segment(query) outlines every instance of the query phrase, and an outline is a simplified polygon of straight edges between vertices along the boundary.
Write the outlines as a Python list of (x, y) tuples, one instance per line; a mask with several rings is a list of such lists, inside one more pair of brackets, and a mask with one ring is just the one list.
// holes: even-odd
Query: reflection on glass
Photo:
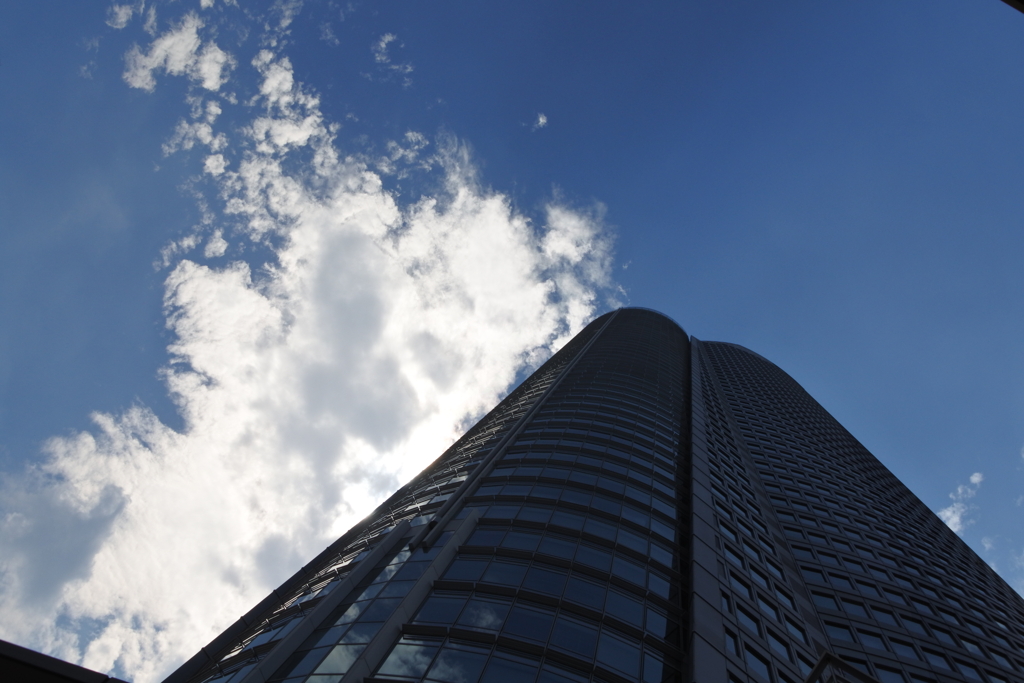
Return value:
[(418, 679), (422, 676), (439, 648), (439, 644), (431, 641), (413, 641), (409, 639), (403, 639), (392, 651), (380, 668), (378, 672), (383, 675), (399, 676)]
[(442, 650), (427, 675), (427, 680), (436, 681), (443, 683), (476, 683), (487, 660), (488, 654), (487, 650), (480, 650), (463, 647), (454, 648), (450, 644)]
[(457, 623), (461, 626), (467, 626), (477, 629), (495, 631), (499, 630), (509, 610), (509, 604), (473, 598), (469, 601)]

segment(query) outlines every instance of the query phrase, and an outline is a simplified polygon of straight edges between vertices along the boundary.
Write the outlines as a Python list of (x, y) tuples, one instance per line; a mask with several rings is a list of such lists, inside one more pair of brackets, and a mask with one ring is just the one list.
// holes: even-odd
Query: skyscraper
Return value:
[(704, 683), (792, 683), (833, 680), (921, 683), (1021, 681), (1024, 668), (1024, 601), (791, 378), (758, 354), (732, 344), (697, 341), (667, 317), (645, 309), (621, 309), (598, 318), (524, 382), (435, 462), (168, 678), (167, 683), (435, 681), (439, 683), (689, 681)]

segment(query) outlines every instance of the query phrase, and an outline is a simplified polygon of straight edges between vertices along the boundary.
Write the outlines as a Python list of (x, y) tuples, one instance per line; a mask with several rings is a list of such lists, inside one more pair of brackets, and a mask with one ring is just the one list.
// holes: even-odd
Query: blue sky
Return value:
[(440, 451), (468, 423), (589, 318), (619, 303), (661, 309), (699, 338), (743, 343), (786, 369), (1016, 588), (1023, 588), (1024, 370), (1021, 272), (1024, 156), (1024, 15), (995, 0), (883, 3), (757, 2), (607, 3), (180, 2), (6, 4), (0, 10), (0, 388), (1, 606), (7, 615), (0, 636), (139, 681), (162, 677)]

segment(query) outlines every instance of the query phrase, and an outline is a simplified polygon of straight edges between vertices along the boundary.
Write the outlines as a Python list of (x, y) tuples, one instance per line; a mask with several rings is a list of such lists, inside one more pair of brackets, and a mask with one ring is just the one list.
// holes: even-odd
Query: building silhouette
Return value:
[(625, 308), (598, 318), (524, 382), (435, 462), (168, 678), (167, 683), (435, 681), (439, 683), (518, 682), (558, 683), (605, 682), (793, 683), (835, 680), (887, 683), (1007, 683), (1024, 680), (1024, 601), (794, 381), (771, 362), (737, 345), (698, 341), (661, 313)]

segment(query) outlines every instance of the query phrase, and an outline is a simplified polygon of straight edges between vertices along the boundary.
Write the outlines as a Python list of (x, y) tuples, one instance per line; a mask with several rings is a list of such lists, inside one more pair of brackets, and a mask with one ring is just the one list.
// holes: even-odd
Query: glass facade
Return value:
[(1024, 607), (1020, 598), (783, 371), (741, 346), (692, 340), (675, 322), (651, 310), (621, 309), (596, 319), (427, 469), (167, 679), (169, 683), (530, 682), (627, 682), (698, 681), (796, 683), (845, 671), (846, 678), (888, 682), (1019, 681), (1024, 659)]

